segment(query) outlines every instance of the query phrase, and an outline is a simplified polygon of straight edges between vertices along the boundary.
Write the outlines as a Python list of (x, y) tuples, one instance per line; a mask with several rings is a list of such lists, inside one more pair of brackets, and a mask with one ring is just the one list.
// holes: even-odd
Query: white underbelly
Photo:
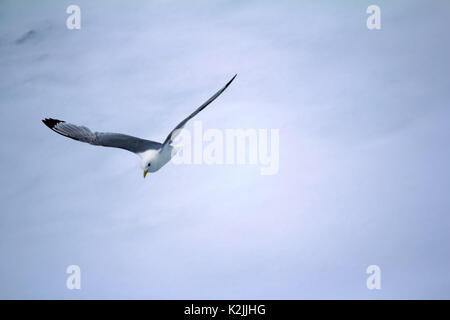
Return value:
[(171, 160), (172, 155), (171, 153), (173, 148), (170, 146), (166, 146), (164, 149), (160, 150), (152, 150), (147, 151), (140, 156), (143, 157), (148, 157), (150, 160), (151, 166), (150, 164), (149, 172), (156, 172)]

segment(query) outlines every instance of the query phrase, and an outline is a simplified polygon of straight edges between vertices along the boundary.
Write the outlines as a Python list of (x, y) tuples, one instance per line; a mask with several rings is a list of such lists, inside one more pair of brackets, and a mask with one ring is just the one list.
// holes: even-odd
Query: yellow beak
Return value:
[(144, 170), (144, 174), (143, 172), (144, 179), (145, 178), (148, 172), (148, 170)]

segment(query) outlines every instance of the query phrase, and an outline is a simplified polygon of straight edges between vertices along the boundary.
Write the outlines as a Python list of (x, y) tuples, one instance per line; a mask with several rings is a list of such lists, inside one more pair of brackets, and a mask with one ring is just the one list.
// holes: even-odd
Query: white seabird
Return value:
[(42, 120), (44, 124), (54, 131), (66, 137), (79, 141), (88, 143), (92, 145), (125, 149), (138, 155), (141, 159), (141, 166), (143, 170), (144, 179), (148, 172), (155, 172), (169, 162), (176, 153), (172, 144), (173, 140), (186, 123), (201, 111), (219, 96), (230, 84), (236, 78), (236, 74), (224, 87), (217, 92), (191, 114), (177, 125), (169, 134), (163, 143), (152, 141), (118, 133), (92, 132), (89, 128), (68, 123), (64, 121), (50, 118)]

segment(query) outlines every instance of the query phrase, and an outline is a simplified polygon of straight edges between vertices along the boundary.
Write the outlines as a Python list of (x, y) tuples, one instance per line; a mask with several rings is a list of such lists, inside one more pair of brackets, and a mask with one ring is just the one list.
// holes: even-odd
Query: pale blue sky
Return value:
[[(450, 203), (449, 98), (450, 48), (448, 41), (450, 3), (446, 1), (230, 1), (42, 1), (0, 1), (0, 139), (1, 145), (0, 298), (177, 298), (285, 299), (318, 298), (450, 298)], [(39, 122), (45, 117), (55, 117), (102, 131), (117, 131), (160, 141), (179, 122), (237, 72), (235, 83), (199, 117), (205, 128), (280, 128), (280, 172), (273, 176), (261, 176), (256, 166), (178, 166), (170, 164), (144, 181), (137, 157), (124, 151), (90, 146), (58, 136)], [(67, 265), (78, 264), (82, 272), (82, 289), (74, 292), (65, 288)], [(366, 27), (366, 8), (373, 3), (381, 6), (382, 30), (370, 32)], [(373, 263), (382, 269), (382, 290), (370, 292), (366, 287), (366, 268)], [(70, 31), (65, 27), (66, 7), (78, 3), (82, 16), (81, 30)]]

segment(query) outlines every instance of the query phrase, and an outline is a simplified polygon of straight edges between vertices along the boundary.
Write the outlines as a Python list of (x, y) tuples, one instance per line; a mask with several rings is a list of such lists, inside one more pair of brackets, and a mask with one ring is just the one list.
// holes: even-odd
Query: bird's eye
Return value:
[(149, 168), (151, 164), (149, 162), (148, 166)]

